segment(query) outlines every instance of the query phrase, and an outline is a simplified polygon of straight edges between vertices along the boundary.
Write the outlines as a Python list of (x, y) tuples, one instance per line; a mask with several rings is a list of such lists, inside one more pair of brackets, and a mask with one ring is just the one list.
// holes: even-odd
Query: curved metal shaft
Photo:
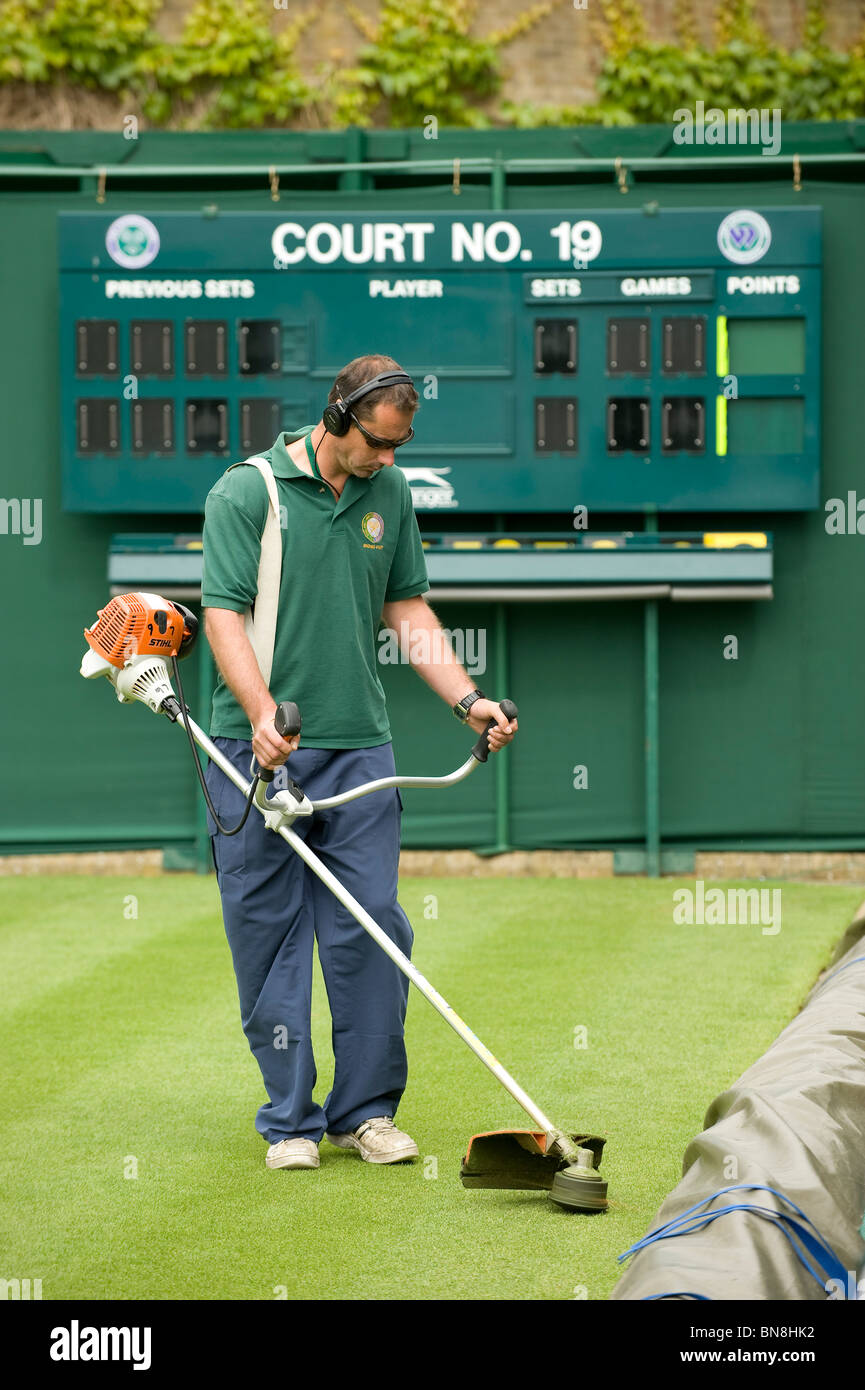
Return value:
[[(455, 1011), (390, 939), (383, 930), (296, 833), (284, 825), (277, 831), (323, 883), (327, 886), (401, 971), (462, 1039), (555, 1146), (567, 1157), (577, 1153), (576, 1147), (564, 1132), (556, 1127)], [(449, 785), (467, 775), (478, 762), (471, 757), (455, 774), (439, 779), (385, 778), (362, 786), (343, 796), (315, 803), (317, 810), (383, 787), (403, 785)], [(244, 795), (248, 795), (250, 785), (188, 714), (182, 710), (178, 723), (185, 719), (193, 738)]]
[(474, 756), (470, 755), (466, 762), (452, 773), (441, 777), (419, 777), (397, 776), (379, 779), (360, 785), (341, 794), (313, 802), (314, 809), (328, 809), (376, 791), (393, 787), (435, 788), (455, 785), (471, 773), (480, 764)]

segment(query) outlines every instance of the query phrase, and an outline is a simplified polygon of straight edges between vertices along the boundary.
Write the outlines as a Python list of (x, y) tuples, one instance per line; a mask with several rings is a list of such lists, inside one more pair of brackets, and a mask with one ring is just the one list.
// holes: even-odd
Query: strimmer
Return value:
[[(389, 777), (362, 784), (342, 794), (312, 803), (293, 781), (270, 797), (266, 793), (275, 773), (263, 768), (247, 783), (191, 717), (185, 703), (178, 659), (188, 655), (197, 637), (198, 621), (188, 608), (153, 593), (139, 592), (113, 597), (84, 635), (90, 645), (80, 667), (85, 679), (107, 675), (121, 703), (139, 702), (185, 727), (204, 794), (210, 805), (196, 746), (200, 747), (248, 798), (241, 822), (229, 830), (217, 823), (222, 833), (237, 833), (254, 805), (272, 831), (280, 834), (439, 1013), (535, 1123), (536, 1130), (499, 1130), (471, 1136), (461, 1168), (461, 1180), (466, 1188), (524, 1189), (547, 1190), (552, 1200), (561, 1206), (586, 1213), (607, 1209), (607, 1185), (596, 1169), (605, 1141), (602, 1137), (570, 1133), (556, 1127), (453, 1009), (291, 828), (294, 820), (388, 787), (440, 788), (456, 785), (488, 759), (487, 727), (464, 764), (446, 777)], [(292, 702), (284, 702), (278, 707), (274, 725), (282, 737), (301, 732), (300, 712)], [(509, 720), (518, 714), (514, 703), (503, 699), (500, 706)], [(179, 698), (175, 695), (167, 662), (177, 683)]]

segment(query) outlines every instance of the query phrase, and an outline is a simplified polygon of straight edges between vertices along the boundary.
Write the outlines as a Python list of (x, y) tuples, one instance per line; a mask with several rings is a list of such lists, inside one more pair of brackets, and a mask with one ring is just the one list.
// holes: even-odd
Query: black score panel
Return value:
[(146, 398), (132, 403), (132, 451), (138, 456), (151, 454), (161, 456), (171, 456), (175, 450), (175, 408), (173, 400), (164, 398)]
[(75, 325), (75, 347), (76, 375), (81, 377), (98, 376), (112, 376), (118, 374), (118, 336), (119, 326), (117, 320), (91, 319), (80, 319)]
[(241, 451), (248, 456), (271, 447), (280, 430), (281, 403), (277, 398), (249, 398), (240, 400), (240, 435)]
[(607, 405), (607, 448), (610, 453), (648, 453), (650, 442), (650, 402), (649, 398), (627, 397), (609, 398)]
[(324, 206), (315, 212), (150, 213), (147, 209), (59, 214), (62, 498), (73, 511), (201, 513), (209, 488), (229, 464), (269, 448), (279, 433), (319, 422), (331, 385), (345, 363), (372, 350), (391, 355), (412, 376), (419, 398), (412, 442), (397, 453), (418, 512), (489, 512), (492, 487), (497, 513), (571, 513), (578, 502), (600, 513), (786, 511), (820, 506), (822, 225), (818, 207), (743, 208), (719, 205), (669, 208), (649, 204), (584, 211), (338, 213)]
[(662, 446), (664, 453), (688, 452), (693, 453), (703, 453), (705, 448), (705, 401), (699, 397), (664, 397), (662, 404)]
[(577, 454), (577, 402), (576, 398), (560, 397), (535, 398), (535, 448), (538, 453), (557, 453)]
[(650, 338), (651, 322), (649, 318), (610, 318), (607, 324), (607, 372), (611, 375), (649, 375), (651, 363)]
[(77, 448), (82, 455), (117, 455), (120, 451), (120, 406), (117, 400), (104, 397), (78, 399), (76, 413), (77, 435)]
[(707, 320), (705, 316), (676, 315), (663, 317), (661, 334), (662, 370), (663, 375), (685, 374), (705, 376), (707, 369), (706, 354), (707, 332)]
[(227, 322), (198, 319), (186, 321), (184, 333), (186, 375), (191, 377), (210, 376), (225, 376), (228, 370), (227, 351), (228, 327)]
[(131, 329), (130, 359), (132, 371), (136, 376), (169, 377), (174, 374), (174, 324), (171, 320), (156, 318), (132, 320)]
[(281, 325), (279, 320), (242, 320), (238, 325), (238, 358), (239, 370), (246, 375), (269, 374), (278, 374), (281, 367)]
[(189, 452), (197, 455), (206, 454), (226, 454), (228, 446), (228, 399), (194, 398), (186, 401), (185, 411), (186, 431), (186, 447)]
[(576, 318), (550, 318), (536, 320), (534, 329), (535, 363), (535, 372), (540, 375), (563, 374), (568, 376), (577, 372), (578, 328)]

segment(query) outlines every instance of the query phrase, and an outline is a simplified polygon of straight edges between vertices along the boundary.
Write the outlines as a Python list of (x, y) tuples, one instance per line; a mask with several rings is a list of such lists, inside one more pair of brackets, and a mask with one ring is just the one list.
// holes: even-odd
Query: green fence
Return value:
[[(118, 136), (29, 133), (0, 135), (0, 244), (4, 273), (2, 497), (42, 500), (41, 543), (25, 544), (10, 509), (0, 543), (0, 584), (6, 600), (7, 639), (1, 697), (5, 755), (0, 766), (2, 852), (160, 846), (193, 853), (202, 820), (183, 734), (138, 707), (116, 707), (109, 686), (81, 681), (82, 630), (108, 596), (108, 556), (113, 535), (147, 528), (146, 516), (71, 514), (61, 508), (57, 212), (150, 210), (273, 210), (274, 169), (284, 211), (344, 213), (516, 209), (619, 208), (626, 198), (669, 208), (818, 207), (822, 212), (823, 260), (821, 503), (814, 511), (663, 515), (664, 531), (762, 531), (773, 537), (772, 599), (680, 603), (660, 598), (511, 601), (481, 597), (439, 603), (445, 626), (485, 631), (487, 669), (480, 684), (520, 703), (521, 733), (510, 753), (454, 791), (405, 794), (405, 846), (610, 848), (631, 852), (635, 868), (698, 848), (865, 849), (862, 613), (865, 596), (865, 540), (856, 530), (858, 489), (865, 498), (859, 415), (865, 389), (859, 329), (865, 315), (862, 263), (865, 125), (788, 127), (777, 158), (725, 150), (692, 158), (663, 130), (443, 134), (435, 149), (412, 133), (220, 136), (144, 135), (133, 149)], [(407, 667), (385, 667), (398, 768), (411, 773), (443, 773), (465, 756), (466, 734)], [(526, 530), (525, 516), (491, 513), (447, 518), (455, 532)], [(603, 531), (639, 530), (657, 519), (604, 514)], [(201, 708), (208, 672), (203, 661), (186, 676), (193, 708)], [(194, 516), (154, 516), (153, 531), (194, 531)], [(562, 533), (567, 516), (533, 514), (531, 527)], [(844, 504), (844, 522), (827, 526), (830, 499)], [(441, 530), (441, 517), (422, 516), (422, 530)]]

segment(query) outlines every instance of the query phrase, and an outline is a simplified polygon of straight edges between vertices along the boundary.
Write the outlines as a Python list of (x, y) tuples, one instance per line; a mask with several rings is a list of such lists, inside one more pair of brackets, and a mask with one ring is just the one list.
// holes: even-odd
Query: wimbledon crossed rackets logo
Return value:
[(384, 532), (384, 521), (380, 514), (373, 512), (369, 512), (363, 518), (361, 524), (362, 531), (366, 538), (369, 542), (376, 545), (381, 542)]
[(160, 237), (156, 226), (148, 218), (135, 214), (128, 214), (117, 218), (111, 223), (106, 232), (106, 249), (116, 264), (129, 269), (140, 269), (152, 263), (159, 251)]
[(767, 221), (758, 213), (748, 210), (741, 210), (732, 213), (725, 217), (718, 228), (717, 239), (719, 249), (726, 259), (737, 264), (751, 264), (762, 258), (768, 250), (771, 243), (771, 230)]

